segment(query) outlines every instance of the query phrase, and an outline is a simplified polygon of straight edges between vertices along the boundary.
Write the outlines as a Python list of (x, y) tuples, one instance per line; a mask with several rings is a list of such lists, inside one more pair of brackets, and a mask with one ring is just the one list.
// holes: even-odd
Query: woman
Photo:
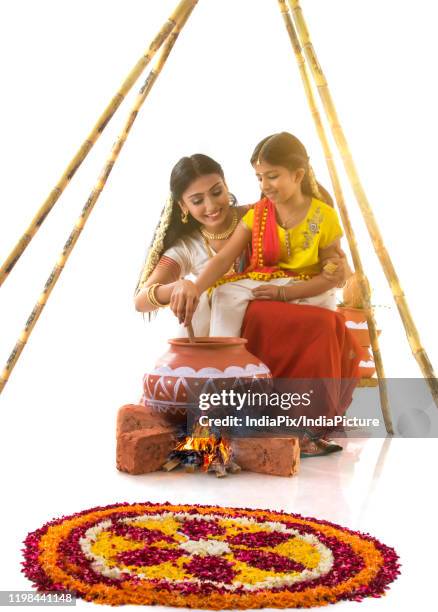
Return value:
[[(228, 191), (222, 167), (207, 155), (197, 154), (190, 157), (184, 157), (173, 168), (170, 180), (170, 189), (171, 195), (164, 209), (151, 246), (148, 253), (145, 266), (138, 284), (135, 297), (135, 307), (142, 312), (150, 312), (162, 306), (168, 306), (170, 299), (177, 300), (181, 295), (188, 312), (192, 313), (199, 304), (193, 323), (194, 332), (198, 336), (208, 336), (210, 323), (210, 307), (208, 298), (205, 294), (200, 301), (194, 283), (184, 277), (191, 275), (197, 276), (208, 261), (210, 257), (221, 250), (234, 231), (240, 219), (249, 207), (235, 207), (235, 197)], [(233, 270), (244, 269), (244, 258), (242, 257), (231, 266)]]
[[(182, 158), (173, 169), (170, 182), (171, 196), (163, 211), (137, 287), (135, 305), (140, 312), (151, 312), (168, 304), (172, 298), (173, 304), (184, 303), (185, 312), (192, 314), (196, 308), (193, 324), (196, 335), (209, 335), (210, 305), (206, 293), (200, 299), (195, 284), (185, 278), (189, 273), (197, 276), (211, 257), (222, 250), (233, 233), (241, 216), (247, 211), (246, 207), (233, 207), (222, 169), (218, 163), (206, 156), (198, 155)], [(342, 321), (335, 313), (312, 307), (270, 302), (263, 303), (255, 301), (251, 303), (244, 324), (243, 334), (248, 340), (248, 348), (270, 367), (275, 376), (292, 378), (300, 363), (298, 342), (294, 338), (303, 335), (301, 330), (307, 329), (315, 340), (319, 337), (321, 350), (327, 352), (335, 367), (328, 368), (329, 373), (336, 373), (337, 377), (348, 378), (353, 372), (353, 364), (348, 358), (344, 358), (349, 348), (344, 342), (346, 331)], [(266, 313), (274, 307), (284, 308), (284, 318), (277, 319), (276, 332), (282, 337), (283, 361), (276, 356), (272, 346), (267, 352), (263, 331), (266, 326)], [(311, 360), (308, 354), (310, 346), (301, 344), (307, 366), (322, 361), (322, 351), (317, 356), (315, 343)], [(308, 440), (306, 449), (309, 454), (320, 454), (326, 450), (321, 448), (321, 444)], [(335, 277), (337, 282), (342, 281), (344, 276), (343, 257), (334, 258), (339, 266)], [(244, 269), (245, 257), (234, 263), (230, 275)], [(310, 379), (303, 362), (299, 376)], [(289, 338), (290, 350), (284, 352), (284, 341)], [(349, 402), (347, 397), (343, 402), (346, 408)], [(285, 352), (290, 354), (290, 360), (285, 359)]]

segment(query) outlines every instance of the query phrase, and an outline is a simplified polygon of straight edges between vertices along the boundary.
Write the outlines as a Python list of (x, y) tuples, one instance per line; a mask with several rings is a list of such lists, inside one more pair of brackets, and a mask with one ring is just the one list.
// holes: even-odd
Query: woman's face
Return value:
[(209, 174), (198, 178), (192, 182), (183, 194), (180, 206), (184, 212), (188, 210), (191, 216), (207, 228), (217, 229), (226, 221), (229, 208), (229, 193), (226, 185), (220, 174)]
[(301, 182), (304, 175), (304, 169), (300, 168), (296, 170), (291, 171), (284, 167), (280, 166), (272, 165), (267, 162), (261, 160), (253, 165), (262, 193), (273, 202), (279, 204), (285, 203), (295, 196), (298, 191), (301, 192)]

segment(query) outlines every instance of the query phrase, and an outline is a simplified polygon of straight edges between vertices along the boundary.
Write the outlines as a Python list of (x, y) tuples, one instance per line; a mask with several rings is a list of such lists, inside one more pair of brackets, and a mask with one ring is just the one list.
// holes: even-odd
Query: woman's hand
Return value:
[(252, 290), (253, 294), (257, 300), (276, 300), (281, 301), (282, 299), (281, 293), (280, 291), (281, 287), (276, 285), (260, 285)]
[(184, 326), (188, 326), (191, 322), (194, 313), (198, 305), (200, 296), (197, 286), (189, 280), (181, 279), (174, 286), (170, 300), (170, 308), (178, 319), (180, 324), (184, 322)]

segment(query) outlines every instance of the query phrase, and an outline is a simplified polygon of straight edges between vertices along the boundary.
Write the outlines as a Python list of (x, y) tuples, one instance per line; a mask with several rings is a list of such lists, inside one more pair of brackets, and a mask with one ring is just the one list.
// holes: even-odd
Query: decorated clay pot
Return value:
[(360, 347), (359, 378), (371, 378), (375, 372), (375, 368), (374, 359), (372, 354), (370, 350), (366, 347)]
[[(365, 311), (363, 309), (343, 307), (338, 307), (336, 311), (343, 315), (346, 321), (346, 327), (348, 327), (361, 347), (369, 347), (371, 343), (369, 333)], [(379, 336), (382, 330), (377, 330)]]
[(192, 344), (188, 338), (169, 339), (170, 348), (158, 361), (153, 371), (144, 376), (144, 389), (143, 402), (157, 411), (173, 417), (175, 422), (185, 422), (187, 409), (199, 405), (199, 395), (210, 394), (232, 389), (236, 391), (248, 390), (256, 392), (265, 392), (270, 385), (272, 376), (267, 366), (246, 350), (246, 339), (233, 337), (200, 337)]
[(354, 323), (358, 324), (365, 323), (365, 327), (367, 320), (365, 310), (361, 308), (355, 308), (343, 306), (337, 306), (337, 312), (340, 312), (344, 316), (346, 320), (347, 326), (349, 326), (348, 323)]

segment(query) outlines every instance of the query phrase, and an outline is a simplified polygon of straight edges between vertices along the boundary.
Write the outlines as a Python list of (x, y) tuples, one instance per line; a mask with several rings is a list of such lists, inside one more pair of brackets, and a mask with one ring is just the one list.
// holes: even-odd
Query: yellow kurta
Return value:
[[(319, 250), (328, 247), (343, 235), (336, 210), (320, 200), (313, 198), (306, 216), (298, 225), (286, 230), (277, 224), (277, 228), (280, 245), (280, 259), (278, 263), (278, 267), (286, 270), (290, 270), (299, 274), (313, 276), (320, 273), (320, 263)], [(251, 230), (253, 229), (254, 209), (250, 209), (241, 220)], [(286, 236), (287, 232), (290, 238), (291, 253), (289, 257), (286, 245)]]

